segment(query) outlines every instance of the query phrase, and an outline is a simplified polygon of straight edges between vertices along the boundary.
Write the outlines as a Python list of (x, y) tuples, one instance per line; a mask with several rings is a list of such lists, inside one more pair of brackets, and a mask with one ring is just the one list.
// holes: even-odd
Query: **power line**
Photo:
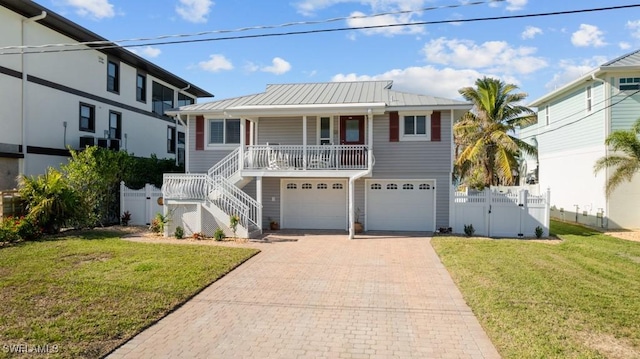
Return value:
[[(430, 25), (453, 23), (462, 23), (488, 21), (494, 21), (514, 19), (544, 17), (575, 14), (608, 11), (626, 9), (640, 7), (640, 3), (639, 4), (625, 5), (608, 7), (540, 13), (516, 15), (465, 19), (428, 21), (380, 25), (376, 25), (356, 27), (345, 27), (329, 29), (323, 29), (262, 34), (231, 36), (214, 38), (151, 42), (141, 44), (125, 45), (119, 45), (115, 44), (102, 46), (93, 46), (85, 48), (59, 49), (25, 52), (25, 54), (37, 53), (66, 52), (94, 50), (101, 50), (120, 47), (125, 48), (129, 48), (147, 46), (155, 46), (179, 44), (234, 40), (258, 38), (276, 37), (324, 33), (337, 32), (355, 30), (363, 30), (407, 26)], [(0, 52), (0, 55), (20, 54), (20, 52)]]
[[(252, 30), (260, 30), (282, 28), (306, 25), (316, 25), (348, 20), (352, 20), (373, 18), (391, 15), (398, 15), (437, 10), (448, 9), (504, 2), (508, 0), (485, 0), (454, 4), (435, 6), (411, 10), (402, 10), (378, 13), (369, 15), (358, 15), (343, 17), (339, 17), (321, 20), (309, 21), (290, 22), (277, 25), (263, 25), (224, 30), (212, 30), (195, 33), (164, 35), (153, 37), (112, 40), (91, 41), (71, 43), (65, 43), (34, 45), (25, 45), (0, 47), (0, 50), (14, 50), (37, 49), (53, 47), (65, 47), (85, 45), (88, 46), (94, 46), (103, 45), (112, 46), (116, 43), (163, 40), (173, 38), (181, 38), (192, 37), (216, 34), (222, 34), (240, 32), (244, 32)], [(141, 47), (146, 45), (137, 45)]]
[[(522, 140), (531, 138), (555, 131), (582, 121), (596, 114), (612, 107), (620, 103), (628, 98), (640, 93), (640, 89), (634, 92), (626, 95), (625, 97), (614, 103), (612, 103), (596, 111), (593, 111), (587, 115), (577, 119), (571, 122), (566, 123), (554, 128), (549, 129), (529, 136), (523, 137), (518, 137)], [(578, 112), (565, 116), (556, 122), (560, 122), (565, 120), (579, 113)], [(613, 98), (613, 96), (611, 96), (606, 99), (597, 104), (602, 103)]]

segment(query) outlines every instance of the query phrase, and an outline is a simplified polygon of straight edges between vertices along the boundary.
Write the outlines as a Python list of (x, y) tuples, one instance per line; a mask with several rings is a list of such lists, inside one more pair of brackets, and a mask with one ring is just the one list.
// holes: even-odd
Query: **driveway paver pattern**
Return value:
[(364, 236), (349, 241), (345, 235), (301, 234), (283, 232), (269, 235), (269, 243), (249, 243), (263, 251), (200, 293), (177, 310), (147, 329), (109, 355), (111, 359), (127, 358), (496, 358), (500, 357), (431, 246), (429, 237), (407, 237), (391, 234)]

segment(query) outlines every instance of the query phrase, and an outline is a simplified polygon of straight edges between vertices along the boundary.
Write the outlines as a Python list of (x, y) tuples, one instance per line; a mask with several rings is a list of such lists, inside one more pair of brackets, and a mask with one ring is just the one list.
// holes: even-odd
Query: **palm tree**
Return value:
[(614, 152), (619, 152), (619, 154), (605, 156), (597, 160), (594, 166), (594, 173), (597, 173), (606, 168), (614, 168), (614, 170), (606, 182), (605, 191), (608, 197), (613, 192), (615, 188), (625, 181), (631, 181), (633, 177), (640, 169), (640, 140), (637, 138), (640, 133), (640, 117), (633, 125), (630, 130), (622, 131), (615, 131), (606, 138), (605, 143), (608, 147), (609, 145)]
[(516, 128), (536, 122), (537, 115), (530, 108), (518, 105), (528, 94), (514, 92), (519, 88), (512, 84), (507, 84), (497, 79), (484, 77), (475, 81), (476, 87), (466, 87), (459, 90), (460, 94), (468, 101), (474, 104), (474, 108), (463, 116), (454, 126), (454, 132), (457, 158), (455, 163), (456, 175), (471, 187), (481, 188), (499, 184), (513, 185), (519, 167), (518, 158), (521, 152), (533, 156), (537, 156), (537, 148), (513, 136)]

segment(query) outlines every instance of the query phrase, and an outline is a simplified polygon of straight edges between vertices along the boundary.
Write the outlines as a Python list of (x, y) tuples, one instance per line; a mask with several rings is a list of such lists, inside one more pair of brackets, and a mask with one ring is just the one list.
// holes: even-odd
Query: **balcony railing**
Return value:
[(368, 168), (368, 160), (369, 152), (366, 145), (314, 145), (310, 146), (290, 145), (260, 145), (256, 146), (247, 146), (245, 151), (244, 170), (281, 170), (285, 171), (296, 170), (363, 170)]

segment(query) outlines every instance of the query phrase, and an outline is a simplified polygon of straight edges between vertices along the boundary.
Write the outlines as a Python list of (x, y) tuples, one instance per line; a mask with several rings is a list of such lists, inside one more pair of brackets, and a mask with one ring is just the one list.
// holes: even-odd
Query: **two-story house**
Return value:
[(230, 215), (240, 216), (239, 236), (250, 236), (277, 220), (282, 229), (331, 229), (348, 231), (353, 236), (355, 222), (363, 223), (365, 230), (430, 231), (449, 225), (453, 154), (452, 123), (473, 107), (469, 103), (423, 95), (393, 91), (391, 81), (342, 82), (269, 85), (264, 93), (181, 107), (168, 112), (187, 126), (187, 175), (165, 175), (163, 190), (165, 208), (170, 218), (168, 234), (181, 225), (187, 233), (202, 232), (209, 236), (217, 228), (228, 229)]
[(608, 197), (605, 193), (605, 184), (612, 170), (608, 169), (595, 174), (594, 165), (597, 159), (613, 153), (605, 144), (605, 139), (616, 130), (628, 130), (640, 116), (640, 50), (625, 55), (603, 64), (568, 84), (549, 93), (531, 103), (532, 107), (538, 107), (538, 120), (536, 124), (523, 129), (519, 133), (520, 138), (538, 147), (538, 160), (528, 160), (528, 167), (533, 174), (538, 167), (538, 181), (542, 189), (550, 188), (553, 194), (551, 198), (551, 216), (558, 218), (604, 228), (640, 228), (640, 176), (636, 176), (632, 183), (625, 182)]
[[(50, 166), (56, 167), (67, 161), (69, 154), (67, 147), (80, 149), (88, 145), (96, 145), (118, 150), (125, 150), (137, 156), (147, 157), (154, 153), (159, 158), (174, 158), (181, 162), (184, 157), (184, 130), (180, 123), (163, 114), (165, 110), (183, 105), (194, 104), (199, 97), (213, 97), (209, 93), (181, 78), (32, 1), (22, 0), (0, 0), (0, 94), (0, 190), (15, 187), (15, 179), (19, 174), (32, 175), (41, 174)], [(51, 44), (72, 44), (101, 41), (100, 45), (79, 45), (33, 48), (27, 47)]]

